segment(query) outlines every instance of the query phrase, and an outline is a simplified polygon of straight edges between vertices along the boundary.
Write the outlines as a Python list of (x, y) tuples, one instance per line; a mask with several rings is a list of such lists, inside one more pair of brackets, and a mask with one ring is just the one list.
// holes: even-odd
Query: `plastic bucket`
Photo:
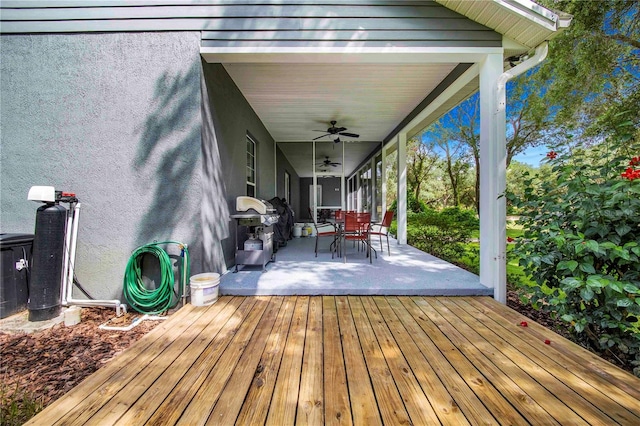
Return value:
[(302, 233), (302, 224), (294, 224), (293, 231), (293, 237), (297, 237), (295, 238), (301, 237)]
[(195, 306), (205, 306), (213, 303), (217, 300), (219, 291), (220, 275), (217, 273), (201, 273), (190, 277), (191, 304)]

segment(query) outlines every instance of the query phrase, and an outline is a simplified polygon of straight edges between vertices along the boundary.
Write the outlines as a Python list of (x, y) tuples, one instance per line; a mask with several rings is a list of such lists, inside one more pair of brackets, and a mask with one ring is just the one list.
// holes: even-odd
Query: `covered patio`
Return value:
[(393, 424), (549, 424), (636, 425), (640, 423), (640, 380), (488, 297), (303, 296), (291, 297), (276, 296), (236, 297), (225, 296), (209, 307), (186, 306), (130, 348), (26, 423), (32, 425), (142, 425), (204, 424), (231, 425), (353, 424), (358, 425)]
[(314, 253), (315, 237), (293, 238), (276, 253), (276, 261), (268, 264), (264, 274), (261, 266), (250, 266), (240, 267), (237, 273), (229, 271), (221, 277), (220, 294), (249, 296), (256, 295), (318, 295), (322, 294), (343, 295), (427, 295), (431, 296), (492, 295), (494, 290), (481, 284), (478, 276), (408, 245), (399, 245), (395, 239), (390, 238), (391, 255), (387, 252), (386, 243), (383, 238), (384, 253), (380, 249), (377, 239), (372, 244), (379, 254), (370, 263), (364, 251), (360, 251), (351, 243), (347, 244), (346, 258), (331, 255), (329, 248), (331, 239), (321, 238), (317, 258)]

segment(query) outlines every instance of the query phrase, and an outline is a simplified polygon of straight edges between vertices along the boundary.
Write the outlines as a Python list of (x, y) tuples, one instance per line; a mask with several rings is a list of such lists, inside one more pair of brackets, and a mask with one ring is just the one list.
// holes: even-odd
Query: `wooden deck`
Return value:
[[(225, 297), (212, 306), (183, 308), (118, 357), (35, 417), (29, 424), (118, 424), (122, 425), (161, 424), (270, 425), (321, 424), (389, 425), (474, 424), (640, 424), (640, 380), (604, 361), (528, 319), (486, 297), (371, 297), (367, 296)], [(528, 327), (518, 325), (526, 319)]]

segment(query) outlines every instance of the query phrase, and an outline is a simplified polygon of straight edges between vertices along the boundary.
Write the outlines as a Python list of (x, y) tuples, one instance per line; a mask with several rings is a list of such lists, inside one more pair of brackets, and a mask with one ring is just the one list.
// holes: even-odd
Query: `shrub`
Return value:
[[(428, 208), (425, 202), (416, 198), (414, 192), (407, 192), (407, 208), (408, 212), (418, 213), (426, 211)], [(394, 200), (390, 208), (394, 213), (397, 217), (397, 200)]]
[(478, 228), (478, 220), (473, 212), (455, 207), (438, 211), (427, 208), (424, 212), (409, 214), (407, 220), (407, 242), (412, 246), (448, 261), (455, 261), (466, 253), (464, 244), (470, 241), (473, 231)]
[(528, 178), (521, 196), (507, 194), (510, 200), (521, 212), (520, 222), (525, 230), (522, 237), (518, 237), (513, 251), (527, 275), (533, 279), (527, 290), (532, 306), (546, 311), (570, 323), (577, 334), (587, 340), (595, 349), (616, 351), (618, 357), (625, 357), (636, 367), (634, 373), (640, 376), (640, 332), (638, 326), (640, 311), (640, 173), (640, 158), (632, 156), (628, 139), (622, 138), (616, 141), (603, 143), (589, 150), (558, 149), (546, 155), (552, 166), (552, 177), (540, 180)]

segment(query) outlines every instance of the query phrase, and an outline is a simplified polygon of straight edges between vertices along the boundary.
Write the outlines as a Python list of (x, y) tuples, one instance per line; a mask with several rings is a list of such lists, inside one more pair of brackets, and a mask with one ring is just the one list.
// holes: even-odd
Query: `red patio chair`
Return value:
[[(345, 217), (343, 236), (343, 241), (352, 241), (362, 243), (367, 250), (367, 254), (372, 264), (372, 258), (371, 251), (373, 251), (377, 257), (376, 251), (371, 247), (369, 239), (370, 221), (370, 213), (355, 213), (347, 212), (344, 217)], [(343, 255), (346, 262), (346, 251)]]
[(315, 258), (318, 254), (318, 242), (319, 238), (324, 237), (332, 237), (333, 240), (330, 247), (333, 259), (335, 253), (338, 249), (338, 243), (339, 233), (335, 225), (330, 223), (326, 223), (318, 224), (312, 214), (311, 215), (316, 233), (315, 250)]
[(383, 219), (381, 223), (373, 224), (372, 226), (377, 228), (377, 230), (370, 230), (370, 236), (375, 236), (375, 235), (379, 236), (380, 246), (382, 253), (383, 251), (382, 240), (382, 236), (386, 236), (387, 242), (388, 252), (390, 256), (390, 249), (388, 235), (389, 229), (391, 225), (393, 218), (393, 211), (386, 211), (384, 215)]

